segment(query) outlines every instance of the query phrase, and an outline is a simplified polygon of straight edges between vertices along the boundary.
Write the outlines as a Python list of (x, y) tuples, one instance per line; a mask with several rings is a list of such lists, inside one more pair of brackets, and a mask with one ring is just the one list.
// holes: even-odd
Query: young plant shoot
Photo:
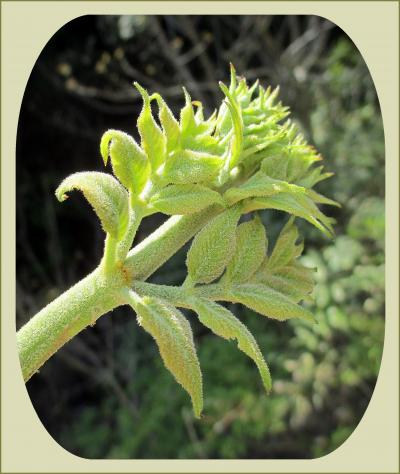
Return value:
[[(140, 143), (123, 131), (108, 130), (101, 139), (100, 152), (105, 165), (110, 162), (114, 175), (98, 172), (78, 172), (67, 177), (56, 190), (58, 201), (64, 201), (72, 190), (80, 190), (96, 212), (105, 233), (104, 253), (98, 268), (44, 308), (19, 330), (16, 341), (25, 382), (65, 343), (104, 314), (121, 305), (130, 305), (136, 314), (138, 324), (153, 337), (166, 367), (191, 397), (195, 417), (200, 417), (203, 405), (202, 374), (189, 321), (178, 308), (189, 308), (207, 328), (221, 338), (237, 340), (238, 348), (254, 361), (266, 391), (272, 388), (270, 372), (256, 341), (245, 325), (220, 302), (239, 302), (266, 317), (281, 321), (291, 318), (300, 318), (313, 322), (313, 314), (300, 303), (309, 299), (313, 288), (313, 269), (304, 267), (299, 260), (302, 250), (295, 219), (304, 219), (329, 236), (333, 234), (332, 219), (320, 212), (319, 204), (339, 205), (313, 190), (314, 185), (330, 176), (321, 165), (313, 166), (322, 159), (287, 118), (289, 110), (277, 101), (278, 90), (265, 89), (256, 82), (251, 87), (231, 69), (230, 86), (219, 83), (224, 97), (220, 108), (205, 119), (201, 102), (193, 101), (184, 88), (185, 103), (178, 120), (158, 93), (150, 94), (138, 84), (134, 83), (143, 98), (143, 107), (137, 121)], [(187, 277), (180, 287), (146, 283), (146, 279), (193, 237), (192, 245), (186, 255)], [(275, 208), (288, 214), (288, 218), (273, 248), (268, 248), (267, 232), (256, 211)], [(131, 248), (141, 220), (155, 213), (163, 213), (171, 217), (140, 244)], [(158, 107), (158, 118), (153, 117), (152, 102)], [(241, 216), (249, 213), (251, 217), (240, 224)]]

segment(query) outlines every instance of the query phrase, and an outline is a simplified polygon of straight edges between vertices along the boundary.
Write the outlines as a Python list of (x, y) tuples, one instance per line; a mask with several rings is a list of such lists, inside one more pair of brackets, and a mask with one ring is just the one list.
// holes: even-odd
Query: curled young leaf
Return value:
[(264, 226), (258, 216), (252, 220), (241, 224), (237, 227), (236, 234), (236, 251), (232, 259), (227, 266), (223, 281), (230, 281), (236, 283), (241, 283), (247, 281), (257, 270), (263, 262), (266, 252), (267, 240)]
[(219, 204), (224, 207), (224, 201), (219, 193), (199, 184), (180, 184), (168, 186), (162, 189), (157, 193), (152, 196), (149, 203), (153, 208), (163, 213), (170, 215), (185, 215), (197, 212), (213, 204)]
[(237, 340), (238, 348), (254, 361), (260, 373), (267, 394), (271, 389), (271, 379), (270, 372), (256, 341), (253, 336), (244, 324), (240, 321), (227, 309), (220, 305), (205, 299), (197, 298), (192, 301), (193, 308), (198, 314), (200, 322), (207, 327), (217, 335), (228, 340), (230, 339)]
[(186, 262), (190, 279), (195, 283), (209, 283), (221, 275), (234, 254), (236, 246), (236, 227), (241, 213), (239, 207), (233, 207), (223, 212), (212, 220), (196, 235), (188, 252)]
[(57, 198), (61, 202), (69, 197), (65, 194), (74, 189), (81, 191), (89, 202), (100, 219), (103, 229), (113, 237), (119, 239), (123, 236), (126, 230), (128, 222), (128, 194), (121, 184), (115, 178), (108, 174), (97, 172), (79, 172), (69, 176), (60, 184), (55, 193)]
[(150, 162), (153, 172), (157, 171), (160, 165), (165, 161), (166, 155), (166, 137), (155, 121), (151, 111), (150, 98), (146, 90), (137, 83), (135, 82), (136, 87), (142, 96), (143, 100), (143, 107), (137, 121), (137, 125), (141, 138), (141, 146), (145, 152)]
[(170, 154), (163, 170), (162, 175), (167, 182), (174, 184), (184, 184), (210, 182), (217, 174), (223, 163), (222, 157), (207, 153), (188, 150), (179, 150)]
[(103, 134), (100, 145), (101, 154), (106, 165), (110, 156), (114, 174), (125, 187), (138, 195), (143, 189), (149, 176), (150, 168), (146, 155), (131, 136), (123, 132), (116, 130), (109, 130)]
[(233, 285), (231, 289), (231, 293), (234, 300), (265, 316), (282, 321), (291, 318), (299, 318), (314, 322), (314, 317), (312, 313), (303, 307), (295, 303), (289, 298), (283, 294), (277, 291), (260, 284), (244, 284), (242, 285)]
[(202, 382), (202, 375), (194, 344), (192, 331), (188, 322), (181, 312), (171, 305), (155, 298), (150, 297), (136, 298), (133, 306), (137, 313), (137, 318), (138, 322), (155, 340), (158, 346), (160, 353), (165, 365), (175, 378), (189, 394), (191, 398), (194, 412), (196, 417), (199, 418), (203, 407)]

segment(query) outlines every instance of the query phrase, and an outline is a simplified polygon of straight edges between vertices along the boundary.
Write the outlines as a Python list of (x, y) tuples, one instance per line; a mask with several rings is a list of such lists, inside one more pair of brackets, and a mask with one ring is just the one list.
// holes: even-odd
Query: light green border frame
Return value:
[[(399, 320), (398, 280), (399, 256), (399, 164), (399, 114), (399, 3), (395, 1), (239, 1), (205, 2), (160, 1), (156, 2), (56, 1), (1, 1), (2, 78), (1, 155), (2, 160), (1, 189), (2, 296), (1, 307), (2, 320), (1, 349), (2, 360), (1, 385), (2, 417), (1, 422), (1, 473), (57, 472), (248, 472), (398, 472), (399, 468)], [(320, 15), (337, 24), (352, 38), (368, 65), (378, 92), (384, 120), (386, 147), (386, 221), (387, 225), (386, 248), (387, 254), (386, 287), (387, 309), (385, 344), (378, 383), (365, 416), (349, 439), (332, 454), (313, 460), (87, 460), (68, 453), (51, 438), (38, 419), (23, 384), (15, 343), (15, 141), (20, 105), (27, 80), (34, 62), (48, 40), (63, 24), (83, 14), (203, 14), (205, 10), (209, 14), (278, 14)]]

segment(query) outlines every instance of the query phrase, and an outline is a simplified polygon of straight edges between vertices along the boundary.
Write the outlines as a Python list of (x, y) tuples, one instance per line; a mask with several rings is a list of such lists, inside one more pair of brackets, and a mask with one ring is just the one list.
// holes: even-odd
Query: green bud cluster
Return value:
[[(221, 338), (238, 340), (238, 348), (255, 361), (267, 393), (272, 387), (269, 369), (255, 340), (246, 327), (229, 311), (215, 301), (226, 301), (240, 303), (267, 317), (281, 321), (292, 317), (314, 321), (312, 313), (299, 303), (310, 300), (313, 287), (313, 270), (303, 266), (298, 260), (304, 245), (299, 243), (295, 217), (304, 219), (329, 236), (333, 235), (332, 220), (319, 209), (319, 204), (339, 205), (311, 189), (314, 185), (330, 176), (321, 165), (314, 166), (322, 157), (308, 144), (288, 117), (290, 111), (278, 101), (278, 90), (265, 89), (257, 82), (250, 86), (231, 69), (230, 85), (219, 84), (224, 97), (220, 108), (205, 120), (202, 103), (193, 100), (184, 88), (185, 101), (178, 120), (159, 93), (150, 94), (138, 84), (134, 84), (143, 98), (143, 107), (137, 121), (140, 143), (123, 131), (108, 130), (101, 139), (100, 150), (105, 166), (110, 161), (115, 178), (106, 173), (90, 172), (73, 174), (63, 181), (55, 193), (62, 201), (71, 189), (81, 190), (96, 212), (107, 235), (105, 273), (110, 276), (123, 265), (141, 219), (157, 212), (178, 216), (195, 214), (213, 205), (218, 211), (195, 236), (187, 255), (187, 278), (181, 287), (169, 287), (134, 281), (129, 287), (122, 288), (125, 300), (136, 310), (138, 322), (155, 339), (166, 366), (191, 397), (196, 417), (200, 415), (202, 408), (202, 376), (189, 323), (177, 307), (191, 308), (203, 324)], [(243, 214), (264, 209), (275, 209), (288, 213), (290, 217), (280, 234), (272, 251), (268, 251), (267, 233), (259, 217), (239, 223)], [(156, 105), (158, 116), (152, 111), (152, 102)]]

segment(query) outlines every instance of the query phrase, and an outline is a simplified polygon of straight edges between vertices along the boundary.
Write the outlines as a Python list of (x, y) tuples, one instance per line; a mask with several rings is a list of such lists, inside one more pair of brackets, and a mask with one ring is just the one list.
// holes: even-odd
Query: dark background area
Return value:
[[(34, 66), (23, 98), (17, 140), (17, 327), (21, 326), (39, 309), (94, 268), (101, 257), (104, 237), (94, 214), (78, 193), (61, 206), (54, 197), (54, 190), (64, 177), (78, 170), (104, 170), (99, 152), (100, 135), (108, 128), (121, 129), (137, 137), (135, 125), (142, 103), (131, 82), (137, 81), (152, 92), (159, 91), (176, 113), (183, 104), (182, 85), (211, 112), (222, 100), (217, 81), (229, 81), (229, 61), (251, 82), (258, 78), (263, 85), (281, 85), (280, 97), (310, 142), (324, 155), (326, 170), (335, 172), (335, 177), (318, 185), (319, 191), (342, 203), (342, 209), (325, 211), (337, 219), (335, 240), (327, 240), (309, 225), (299, 222), (306, 243), (304, 262), (318, 268), (314, 308), (319, 324), (313, 326), (302, 322), (276, 323), (235, 304), (231, 308), (254, 334), (271, 369), (274, 383), (273, 393), (266, 397), (254, 365), (232, 344), (214, 337), (190, 316), (204, 378), (205, 408), (202, 420), (194, 420), (188, 397), (164, 368), (152, 338), (137, 326), (133, 311), (120, 307), (68, 343), (26, 385), (34, 407), (49, 434), (71, 453), (90, 458), (314, 458), (333, 451), (355, 430), (371, 398), (379, 369), (384, 333), (384, 143), (381, 116), (375, 89), (365, 63), (350, 39), (336, 25), (316, 16), (85, 16), (68, 23), (51, 38)], [(180, 284), (185, 275), (184, 248), (150, 279), (167, 284)], [(157, 215), (143, 221), (136, 240), (142, 240), (165, 219)], [(286, 220), (283, 213), (267, 211), (263, 217), (272, 233)]]

